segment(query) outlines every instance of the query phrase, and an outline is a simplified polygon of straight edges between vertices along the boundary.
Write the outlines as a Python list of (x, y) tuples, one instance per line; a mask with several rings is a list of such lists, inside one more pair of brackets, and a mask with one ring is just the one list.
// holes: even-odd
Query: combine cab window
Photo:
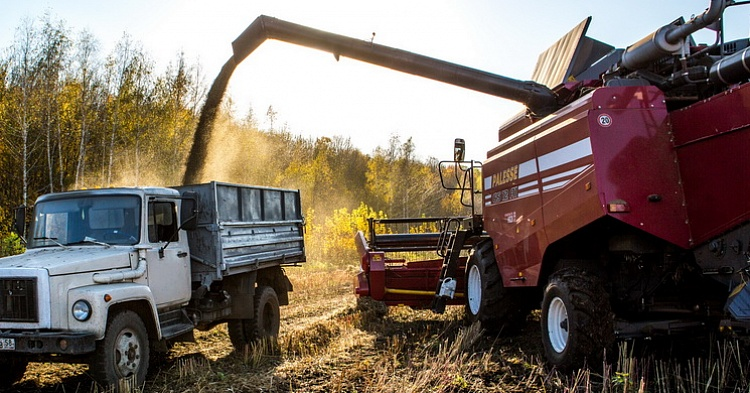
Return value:
[(175, 241), (179, 240), (178, 236), (175, 204), (171, 202), (162, 202), (157, 201), (148, 203), (148, 234), (149, 242), (153, 243)]

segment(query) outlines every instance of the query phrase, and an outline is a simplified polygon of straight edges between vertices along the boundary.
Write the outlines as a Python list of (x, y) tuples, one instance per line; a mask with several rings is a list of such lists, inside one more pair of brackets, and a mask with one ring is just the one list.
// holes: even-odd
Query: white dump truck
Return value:
[[(29, 361), (43, 361), (90, 364), (90, 375), (103, 385), (117, 386), (123, 379), (138, 386), (144, 382), (151, 357), (166, 353), (172, 342), (193, 340), (193, 329), (206, 330), (226, 322), (231, 341), (237, 350), (254, 341), (278, 335), (279, 326), (279, 306), (288, 304), (288, 293), (293, 288), (282, 267), (305, 262), (304, 227), (299, 191), (211, 182), (170, 188), (154, 187), (95, 189), (46, 194), (38, 198), (33, 208), (25, 253), (0, 259), (0, 370), (0, 386), (8, 386), (22, 379)], [(25, 233), (26, 209), (18, 209), (16, 216), (16, 232)]]

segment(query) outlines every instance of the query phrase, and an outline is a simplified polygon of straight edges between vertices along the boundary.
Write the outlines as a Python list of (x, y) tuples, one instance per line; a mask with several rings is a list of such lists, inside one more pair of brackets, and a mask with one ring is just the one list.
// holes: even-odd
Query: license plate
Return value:
[(13, 338), (0, 338), (0, 350), (15, 350), (15, 339)]

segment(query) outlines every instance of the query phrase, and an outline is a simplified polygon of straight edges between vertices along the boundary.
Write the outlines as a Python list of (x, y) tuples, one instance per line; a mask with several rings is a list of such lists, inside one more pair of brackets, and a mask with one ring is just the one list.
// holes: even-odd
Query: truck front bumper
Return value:
[[(95, 335), (87, 333), (66, 332), (14, 331), (4, 331), (0, 330), (0, 341), (4, 342), (3, 348), (0, 351), (0, 355), (4, 353), (33, 354), (56, 354), (77, 355), (93, 352), (96, 348)], [(9, 348), (11, 341), (14, 345)]]

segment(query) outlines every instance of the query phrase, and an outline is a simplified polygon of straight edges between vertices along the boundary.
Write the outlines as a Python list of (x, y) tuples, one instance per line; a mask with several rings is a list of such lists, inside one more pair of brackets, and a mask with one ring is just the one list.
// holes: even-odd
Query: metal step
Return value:
[(456, 278), (458, 263), (461, 251), (463, 248), (466, 240), (469, 236), (469, 231), (465, 230), (457, 230), (456, 232), (447, 237), (447, 247), (445, 251), (444, 261), (435, 291), (435, 296), (432, 307), (433, 312), (438, 313), (444, 313), (446, 306), (446, 298), (452, 299), (456, 291)]
[(163, 338), (168, 339), (176, 337), (194, 330), (194, 325), (188, 316), (184, 309), (178, 309), (159, 314), (160, 326)]

